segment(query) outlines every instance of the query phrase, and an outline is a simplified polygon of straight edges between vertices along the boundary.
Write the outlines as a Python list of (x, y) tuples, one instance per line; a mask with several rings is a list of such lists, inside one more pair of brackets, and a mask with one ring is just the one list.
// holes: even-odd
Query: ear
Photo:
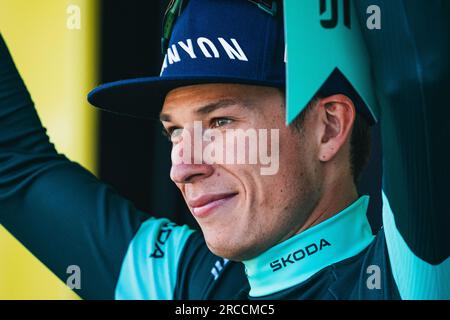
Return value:
[(329, 161), (335, 157), (343, 148), (350, 137), (356, 113), (354, 105), (351, 99), (346, 96), (341, 94), (337, 94), (320, 99), (318, 103), (320, 114), (321, 129), (320, 131), (319, 160), (324, 162)]

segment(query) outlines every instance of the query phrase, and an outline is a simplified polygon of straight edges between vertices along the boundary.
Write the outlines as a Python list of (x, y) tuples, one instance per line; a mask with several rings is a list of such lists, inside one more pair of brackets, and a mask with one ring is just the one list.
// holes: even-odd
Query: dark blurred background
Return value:
[[(162, 127), (150, 121), (101, 112), (100, 116), (99, 153), (99, 174), (101, 179), (110, 184), (120, 193), (133, 201), (138, 208), (158, 217), (167, 217), (178, 223), (187, 223), (193, 227), (197, 227), (176, 187), (169, 178), (170, 162), (170, 144), (161, 133)], [(167, 1), (159, 0), (144, 1), (140, 0), (118, 1), (101, 0), (101, 12), (100, 82), (104, 83), (121, 79), (155, 75), (159, 74), (162, 63), (162, 57), (160, 44), (162, 20)]]
[[(158, 217), (167, 217), (180, 224), (187, 224), (194, 228), (198, 228), (178, 190), (169, 178), (170, 162), (170, 144), (161, 133), (162, 127), (150, 121), (101, 112), (99, 131), (99, 175), (102, 180), (112, 185), (120, 193), (133, 201), (138, 208)], [(159, 75), (162, 63), (161, 47), (160, 45), (162, 18), (167, 4), (167, 0), (140, 1), (142, 0), (114, 1), (101, 0), (101, 20), (100, 37), (101, 41), (100, 60), (100, 83), (129, 78)], [(379, 130), (377, 126), (373, 130), (372, 156), (369, 164), (363, 174), (359, 187), (360, 194), (371, 194), (371, 199), (368, 216), (374, 231), (379, 230), (381, 223), (381, 162)]]

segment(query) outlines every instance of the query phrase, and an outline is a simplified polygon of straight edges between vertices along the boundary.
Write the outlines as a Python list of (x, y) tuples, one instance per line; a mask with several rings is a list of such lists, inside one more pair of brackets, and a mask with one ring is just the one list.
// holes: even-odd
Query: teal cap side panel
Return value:
[(350, 27), (344, 23), (344, 4), (347, 0), (337, 1), (337, 25), (333, 28), (322, 27), (321, 20), (330, 20), (332, 15), (330, 5), (333, 1), (324, 1), (328, 5), (326, 11), (322, 15), (319, 0), (285, 0), (284, 11), (287, 57), (287, 109), (286, 118), (287, 124), (291, 123), (303, 110), (334, 70), (338, 68), (350, 82), (369, 108), (371, 114), (375, 121), (378, 119), (378, 108), (375, 93), (373, 89), (369, 56), (364, 43), (356, 11), (351, 1), (350, 3)]

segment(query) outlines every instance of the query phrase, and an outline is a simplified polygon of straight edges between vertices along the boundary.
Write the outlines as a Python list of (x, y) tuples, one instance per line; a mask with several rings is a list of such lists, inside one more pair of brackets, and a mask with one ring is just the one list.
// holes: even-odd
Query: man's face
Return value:
[[(320, 165), (316, 158), (315, 144), (310, 142), (308, 136), (312, 129), (306, 120), (302, 132), (285, 125), (284, 95), (278, 89), (266, 87), (232, 84), (206, 84), (177, 88), (167, 95), (161, 114), (162, 123), (170, 135), (173, 143), (171, 178), (179, 188), (191, 212), (201, 227), (207, 244), (211, 251), (220, 256), (234, 260), (247, 260), (259, 254), (296, 233), (301, 227), (319, 199), (320, 187)], [(236, 162), (209, 163), (195, 161), (194, 143), (191, 139), (194, 135), (194, 122), (201, 123), (204, 130), (212, 128), (224, 134), (233, 129), (254, 130), (258, 133), (265, 128), (267, 132), (266, 147), (268, 152), (276, 150), (274, 143), (279, 144), (279, 165), (276, 173), (269, 175), (262, 175), (261, 167), (268, 167), (259, 162), (239, 164)], [(190, 146), (191, 161), (174, 161), (175, 156), (185, 153)], [(279, 129), (279, 139), (271, 140), (270, 135), (271, 129)], [(218, 138), (200, 145), (203, 150), (212, 144), (220, 143)], [(244, 148), (247, 153), (260, 151), (248, 150), (251, 143), (245, 143)], [(235, 157), (244, 150), (234, 146), (236, 153)], [(228, 141), (224, 145), (224, 154), (229, 146)]]

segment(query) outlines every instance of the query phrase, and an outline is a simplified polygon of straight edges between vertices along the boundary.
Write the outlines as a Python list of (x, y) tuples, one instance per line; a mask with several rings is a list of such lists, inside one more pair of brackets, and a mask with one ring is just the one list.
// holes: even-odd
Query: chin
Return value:
[[(258, 247), (257, 244), (251, 242), (247, 244), (245, 240), (240, 241), (236, 239), (243, 239), (235, 236), (230, 239), (230, 237), (223, 237), (223, 238), (215, 236), (209, 237), (205, 234), (205, 240), (208, 247), (211, 252), (220, 257), (225, 258), (232, 261), (244, 261), (252, 258), (256, 256), (259, 252), (254, 248)], [(244, 239), (248, 241), (245, 237)]]

